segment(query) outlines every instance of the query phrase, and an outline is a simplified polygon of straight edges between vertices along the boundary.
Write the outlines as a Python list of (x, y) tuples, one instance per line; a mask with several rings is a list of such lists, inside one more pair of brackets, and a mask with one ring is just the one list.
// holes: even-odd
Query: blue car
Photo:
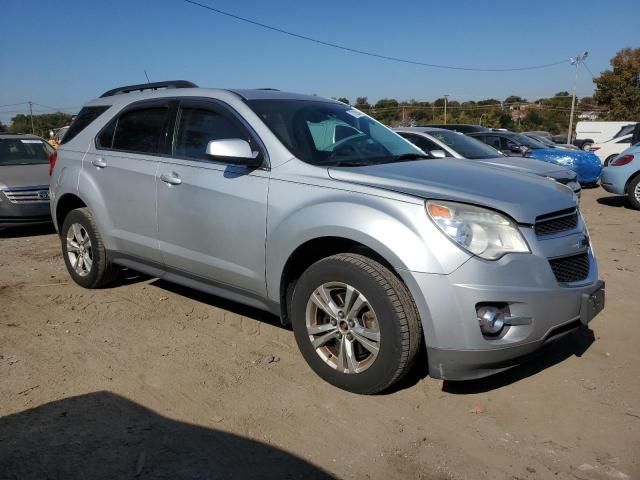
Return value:
[(597, 184), (602, 170), (601, 160), (591, 152), (550, 147), (525, 135), (501, 130), (491, 130), (484, 132), (475, 132), (466, 134), (486, 143), (508, 155), (522, 156), (559, 165), (575, 171), (581, 185), (590, 185)]
[(601, 178), (602, 187), (608, 192), (627, 196), (632, 206), (636, 209), (640, 210), (640, 144), (637, 144), (627, 149), (611, 161), (608, 166), (604, 167)]

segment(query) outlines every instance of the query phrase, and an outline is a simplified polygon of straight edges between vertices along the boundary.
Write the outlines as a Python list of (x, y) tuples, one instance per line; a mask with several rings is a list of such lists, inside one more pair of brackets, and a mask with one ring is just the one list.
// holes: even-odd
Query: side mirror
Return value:
[(430, 150), (429, 152), (432, 157), (439, 159), (446, 158), (446, 153), (444, 150), (436, 149), (434, 150)]
[(257, 167), (262, 164), (262, 160), (259, 156), (258, 152), (253, 152), (248, 142), (242, 139), (223, 139), (219, 140), (213, 140), (208, 142), (206, 152), (207, 155), (221, 161), (244, 165), (251, 167)]
[(525, 153), (527, 149), (525, 146), (519, 145), (513, 145), (510, 150), (514, 153)]

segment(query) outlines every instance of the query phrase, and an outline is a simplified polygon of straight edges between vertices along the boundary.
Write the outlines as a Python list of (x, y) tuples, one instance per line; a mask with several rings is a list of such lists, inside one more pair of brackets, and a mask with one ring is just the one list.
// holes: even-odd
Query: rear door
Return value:
[(247, 140), (264, 158), (266, 153), (254, 132), (226, 105), (210, 99), (188, 99), (181, 102), (174, 128), (172, 158), (161, 158), (158, 174), (158, 226), (160, 245), (167, 270), (201, 280), (223, 284), (258, 294), (266, 294), (265, 275), (265, 241), (269, 171), (262, 168), (255, 169), (214, 160), (206, 155), (207, 143), (212, 140), (238, 138)]
[(130, 257), (134, 260), (141, 259), (158, 266), (162, 266), (162, 257), (158, 247), (156, 200), (156, 176), (158, 165), (158, 155), (165, 153), (167, 125), (170, 99), (137, 102), (129, 106), (101, 130), (96, 139), (96, 148), (87, 155), (84, 162), (84, 172), (93, 184), (91, 196), (103, 211), (97, 216), (101, 229), (109, 238), (113, 257)]

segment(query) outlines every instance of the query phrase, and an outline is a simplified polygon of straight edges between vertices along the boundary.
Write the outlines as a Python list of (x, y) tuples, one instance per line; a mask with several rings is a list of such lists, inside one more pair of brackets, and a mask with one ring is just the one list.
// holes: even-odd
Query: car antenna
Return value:
[(144, 71), (147, 81), (150, 84), (151, 83), (148, 75), (146, 69), (144, 69)]

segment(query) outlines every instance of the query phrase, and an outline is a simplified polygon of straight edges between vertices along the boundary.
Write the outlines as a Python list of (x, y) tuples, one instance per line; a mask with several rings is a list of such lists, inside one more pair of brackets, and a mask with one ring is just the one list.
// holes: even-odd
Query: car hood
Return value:
[(46, 164), (20, 165), (0, 165), (0, 188), (10, 188), (32, 186), (49, 186), (49, 166), (47, 162)]
[(477, 161), (485, 164), (509, 169), (520, 172), (546, 176), (554, 176), (554, 174), (563, 174), (572, 173), (566, 169), (550, 163), (523, 157), (499, 157), (497, 158), (485, 159), (477, 160)]
[(527, 152), (526, 157), (547, 162), (562, 166), (576, 171), (581, 182), (590, 182), (597, 181), (602, 167), (600, 159), (591, 152), (550, 148), (548, 149), (534, 149)]
[(356, 167), (330, 167), (327, 172), (335, 180), (385, 189), (427, 199), (443, 199), (464, 202), (492, 208), (504, 212), (520, 223), (533, 225), (537, 216), (564, 209), (577, 207), (573, 192), (561, 184), (539, 176), (526, 175), (500, 167), (495, 167), (462, 159), (443, 159), (441, 160), (425, 160)]

